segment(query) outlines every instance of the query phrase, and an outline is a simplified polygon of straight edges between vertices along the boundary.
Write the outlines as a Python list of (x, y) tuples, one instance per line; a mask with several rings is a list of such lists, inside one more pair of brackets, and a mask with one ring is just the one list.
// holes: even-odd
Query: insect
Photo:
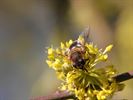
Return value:
[(81, 69), (85, 69), (84, 66), (86, 62), (87, 59), (84, 58), (84, 55), (86, 51), (85, 50), (85, 42), (87, 41), (89, 33), (89, 29), (87, 28), (82, 34), (84, 38), (85, 41), (81, 43), (79, 40), (74, 41), (70, 46), (68, 52), (68, 58), (71, 60), (73, 67)]

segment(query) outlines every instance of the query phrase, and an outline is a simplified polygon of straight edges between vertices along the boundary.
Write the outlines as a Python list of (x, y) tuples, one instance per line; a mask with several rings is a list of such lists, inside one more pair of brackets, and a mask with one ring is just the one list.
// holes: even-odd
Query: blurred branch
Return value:
[(72, 99), (76, 99), (76, 97), (74, 95), (69, 93), (70, 92), (64, 91), (56, 91), (55, 93), (48, 96), (43, 96), (35, 98), (31, 98), (30, 100), (61, 100)]
[(116, 80), (116, 82), (119, 82), (117, 83), (122, 82), (133, 78), (133, 71), (128, 71), (130, 72), (123, 73), (118, 75), (114, 77)]
[[(44, 96), (35, 98), (31, 98), (30, 100), (62, 100), (71, 99), (75, 99), (77, 98), (73, 95), (75, 94), (71, 94), (67, 91), (57, 91), (57, 92), (48, 96)], [(133, 71), (128, 72), (124, 73), (118, 75), (114, 77), (116, 79), (116, 83), (117, 81), (119, 83), (133, 78)]]

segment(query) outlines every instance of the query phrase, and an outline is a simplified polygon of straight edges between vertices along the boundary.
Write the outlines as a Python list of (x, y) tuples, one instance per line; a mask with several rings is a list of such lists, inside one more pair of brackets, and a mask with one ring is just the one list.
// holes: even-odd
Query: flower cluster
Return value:
[(56, 71), (57, 75), (58, 78), (63, 81), (63, 82), (60, 88), (62, 90), (67, 90), (71, 93), (75, 94), (76, 97), (80, 100), (106, 100), (107, 98), (111, 98), (114, 93), (122, 88), (122, 85), (116, 82), (114, 78), (113, 77), (116, 72), (112, 65), (100, 67), (96, 67), (96, 66), (98, 63), (106, 61), (108, 58), (107, 52), (109, 52), (112, 48), (114, 46), (110, 45), (105, 48), (105, 50), (99, 49), (91, 43), (89, 43), (85, 42), (84, 38), (80, 35), (78, 39), (77, 39), (80, 43), (84, 43), (84, 46), (85, 52), (83, 55), (84, 59), (88, 59), (85, 61), (84, 68), (85, 70), (78, 68), (73, 67), (73, 63), (66, 54), (70, 47), (73, 43), (74, 41), (71, 40), (65, 43), (61, 43), (60, 47), (55, 49), (52, 47), (48, 48), (48, 60), (46, 60), (46, 61), (50, 68), (52, 68)]

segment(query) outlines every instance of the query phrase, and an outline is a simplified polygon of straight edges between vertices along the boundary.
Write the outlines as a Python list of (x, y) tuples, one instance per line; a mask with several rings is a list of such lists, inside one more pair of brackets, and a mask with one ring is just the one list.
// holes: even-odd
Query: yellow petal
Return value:
[(103, 53), (105, 54), (107, 52), (111, 51), (112, 47), (114, 46), (112, 45), (108, 45), (110, 46), (107, 46)]
[(57, 48), (56, 51), (57, 54), (60, 54), (61, 53), (60, 49)]
[(73, 42), (72, 40), (69, 40), (69, 41), (70, 46)]
[(108, 56), (107, 54), (105, 55), (104, 56), (104, 60), (107, 60)]
[(60, 69), (62, 65), (59, 59), (55, 59), (55, 62), (53, 63), (53, 67), (56, 71), (56, 69)]
[(61, 42), (61, 49), (64, 49), (65, 47), (64, 43)]
[(70, 45), (69, 42), (66, 42), (66, 46), (68, 49)]
[(49, 56), (51, 54), (53, 54), (53, 50), (54, 52), (53, 48), (49, 48), (48, 51)]
[(52, 62), (48, 60), (46, 60), (46, 63), (50, 66), (48, 67), (52, 67)]

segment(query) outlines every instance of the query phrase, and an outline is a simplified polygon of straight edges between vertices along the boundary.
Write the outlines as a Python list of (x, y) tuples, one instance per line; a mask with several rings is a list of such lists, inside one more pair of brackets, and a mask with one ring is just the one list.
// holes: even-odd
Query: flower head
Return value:
[(71, 40), (65, 43), (60, 42), (62, 43), (61, 44), (59, 48), (55, 49), (52, 47), (48, 48), (48, 60), (46, 60), (46, 61), (50, 68), (52, 68), (56, 71), (57, 75), (58, 78), (63, 81), (61, 88), (63, 90), (67, 90), (72, 93), (80, 100), (94, 100), (92, 99), (104, 100), (112, 96), (114, 92), (118, 91), (120, 85), (117, 83), (113, 77), (113, 76), (116, 72), (116, 70), (112, 67), (114, 66), (108, 66), (100, 68), (97, 68), (96, 65), (101, 62), (104, 62), (109, 59), (107, 53), (111, 50), (113, 46), (111, 45), (107, 46), (103, 52), (100, 48), (100, 50), (95, 46), (91, 43), (87, 43), (83, 37), (83, 36), (80, 35), (78, 39), (75, 41)]

